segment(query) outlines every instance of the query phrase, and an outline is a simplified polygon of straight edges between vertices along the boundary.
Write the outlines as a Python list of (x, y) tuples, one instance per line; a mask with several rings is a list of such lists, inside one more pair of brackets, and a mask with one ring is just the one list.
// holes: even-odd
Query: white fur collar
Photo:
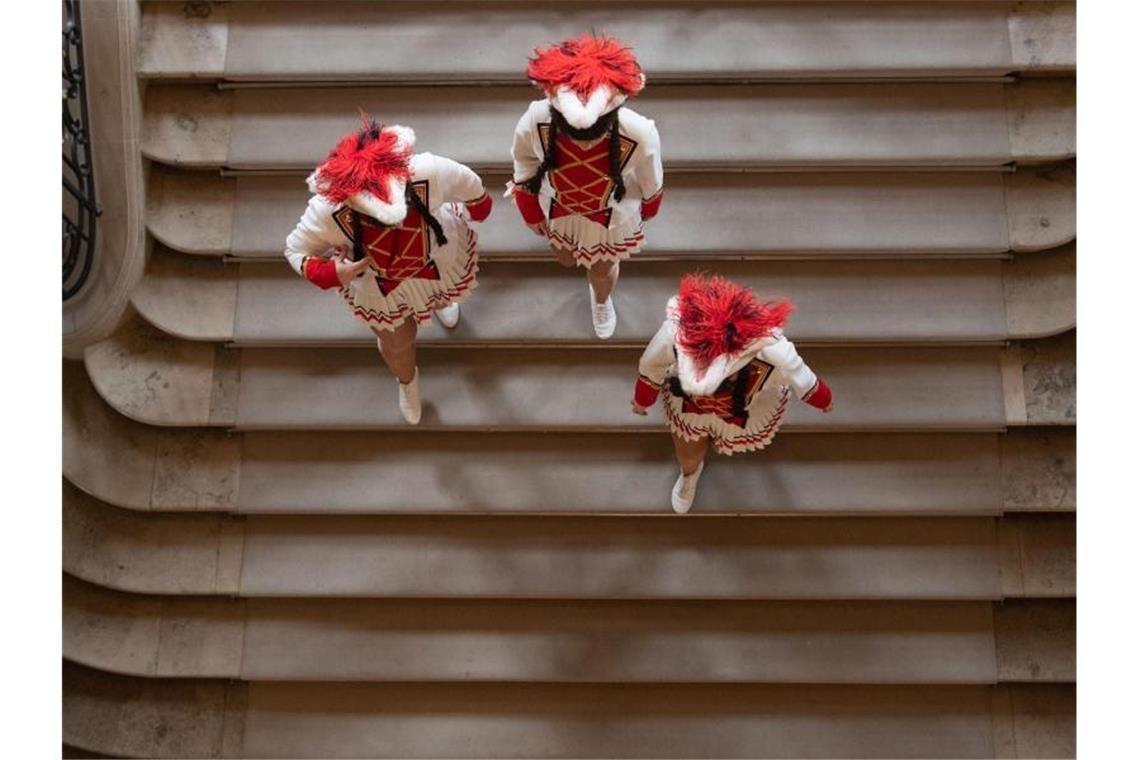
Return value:
[(621, 105), (627, 98), (625, 94), (616, 91), (608, 85), (601, 85), (591, 93), (584, 105), (575, 91), (564, 85), (558, 88), (550, 98), (551, 105), (562, 113), (568, 123), (578, 129), (585, 129), (595, 124), (600, 117)]

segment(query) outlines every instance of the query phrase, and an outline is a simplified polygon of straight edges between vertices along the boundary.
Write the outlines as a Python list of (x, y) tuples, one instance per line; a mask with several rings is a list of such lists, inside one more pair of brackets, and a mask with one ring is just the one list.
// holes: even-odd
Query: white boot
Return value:
[(591, 309), (593, 324), (597, 337), (604, 340), (609, 338), (614, 334), (617, 322), (616, 311), (613, 304), (612, 295), (608, 297), (605, 302), (601, 304), (597, 303), (591, 283), (589, 287)]
[(460, 308), (459, 303), (454, 302), (434, 312), (443, 326), (450, 329), (455, 327), (458, 323), (460, 318)]
[(672, 490), (672, 506), (674, 511), (679, 514), (685, 514), (690, 510), (696, 494), (697, 484), (704, 467), (703, 460), (696, 471), (690, 475), (680, 474)]
[(418, 381), (418, 366), (411, 382), (406, 384), (398, 381), (398, 404), (401, 414), (407, 423), (415, 426), (419, 423), (422, 411)]

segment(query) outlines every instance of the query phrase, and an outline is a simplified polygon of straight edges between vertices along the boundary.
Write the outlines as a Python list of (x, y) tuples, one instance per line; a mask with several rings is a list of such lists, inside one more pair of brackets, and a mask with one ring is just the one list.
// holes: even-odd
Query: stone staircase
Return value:
[[(549, 2), (142, 2), (136, 75), (146, 90), (141, 153), (150, 161), (145, 225), (152, 245), (146, 272), (120, 330), (64, 367), (64, 755), (78, 757), (1075, 757), (1075, 274), (1074, 5), (1070, 2)], [(288, 271), (280, 251), (307, 198), (303, 176), (353, 120), (357, 105), (416, 128), (420, 146), (478, 167), (498, 203), (480, 232), (481, 278), (456, 331), (422, 331), (424, 422), (413, 430), (398, 420), (394, 385), (363, 328), (331, 297)], [(533, 95), (520, 73), (531, 47), (586, 28), (614, 33), (633, 42), (651, 81), (637, 109), (656, 119), (665, 147), (667, 199), (644, 252), (626, 267), (615, 299), (621, 322), (612, 342), (593, 339), (580, 273), (562, 271), (494, 189), (505, 185), (512, 125)], [(676, 518), (666, 502), (676, 469), (660, 412), (641, 419), (627, 412), (637, 361), (683, 271), (711, 269), (798, 304), (788, 332), (837, 395), (832, 415), (797, 407), (767, 452), (710, 461), (693, 514)]]

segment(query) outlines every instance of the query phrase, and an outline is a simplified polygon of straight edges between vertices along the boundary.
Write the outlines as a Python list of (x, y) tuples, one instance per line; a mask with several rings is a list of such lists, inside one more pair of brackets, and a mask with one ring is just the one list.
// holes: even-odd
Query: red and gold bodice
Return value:
[[(397, 225), (385, 225), (370, 216), (359, 214), (364, 249), (371, 262), (371, 268), (382, 293), (387, 295), (405, 280), (414, 278), (434, 280), (440, 279), (440, 272), (430, 257), (430, 240), (426, 221), (414, 205), (408, 204), (406, 217)], [(344, 205), (333, 214), (334, 219), (341, 230), (350, 240), (354, 240), (354, 216), (357, 212)], [(413, 182), (410, 189), (418, 195), (428, 208), (428, 182)]]
[[(773, 371), (773, 365), (756, 358), (723, 381), (713, 394), (702, 396), (687, 395), (681, 390), (679, 379), (672, 383), (670, 391), (682, 398), (682, 412), (697, 414), (712, 414), (726, 421), (741, 427), (747, 424), (748, 410), (754, 397), (764, 386)], [(738, 384), (744, 384), (738, 396)], [(739, 397), (740, 404), (736, 405)]]
[[(614, 185), (610, 175), (609, 139), (606, 135), (586, 147), (563, 133), (558, 133), (556, 151), (557, 159), (556, 166), (547, 177), (556, 195), (549, 214), (551, 219), (572, 215), (582, 215), (608, 228), (611, 212), (608, 205)], [(636, 142), (621, 134), (619, 153), (619, 165), (624, 169), (636, 146)], [(543, 146), (549, 146), (549, 124), (543, 124), (538, 126)]]

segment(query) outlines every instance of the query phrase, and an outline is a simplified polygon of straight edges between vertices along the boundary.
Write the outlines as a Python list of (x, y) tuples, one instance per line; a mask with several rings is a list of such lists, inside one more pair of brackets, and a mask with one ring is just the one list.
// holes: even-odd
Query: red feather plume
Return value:
[(692, 358), (697, 371), (702, 374), (720, 356), (739, 352), (756, 340), (783, 326), (794, 307), (790, 301), (760, 302), (751, 290), (720, 276), (710, 276), (702, 274), (688, 274), (682, 278), (678, 295), (679, 325), (677, 340), (681, 349)]
[(329, 153), (325, 161), (318, 166), (315, 173), (316, 183), (321, 195), (333, 203), (341, 203), (362, 191), (368, 191), (385, 203), (391, 203), (389, 184), (391, 178), (406, 181), (411, 177), (410, 163), (414, 146), (408, 145), (398, 148), (399, 137), (396, 133), (385, 128), (361, 112), (363, 126), (357, 131), (344, 136)]
[(608, 85), (628, 96), (636, 95), (644, 86), (642, 71), (631, 49), (615, 38), (584, 33), (578, 37), (566, 40), (545, 50), (536, 48), (527, 68), (527, 77), (548, 93), (563, 85), (568, 86), (582, 97), (587, 97), (600, 86)]

